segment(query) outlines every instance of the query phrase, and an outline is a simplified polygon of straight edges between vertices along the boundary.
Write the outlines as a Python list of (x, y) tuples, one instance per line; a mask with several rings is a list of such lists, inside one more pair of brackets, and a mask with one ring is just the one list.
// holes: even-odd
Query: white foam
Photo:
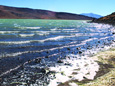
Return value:
[(0, 41), (1, 44), (23, 44), (30, 43), (32, 41)]
[(24, 37), (31, 37), (35, 35), (33, 34), (19, 34), (19, 36)]
[(62, 31), (74, 31), (76, 29), (62, 29)]
[(5, 54), (1, 55), (0, 54), (0, 58), (3, 57), (9, 57), (13, 56), (11, 57), (21, 55), (25, 53), (28, 53), (30, 51), (26, 51), (24, 52), (20, 52), (7, 54), (3, 55)]
[[(96, 71), (100, 70), (99, 69), (99, 66), (96, 62), (91, 59), (88, 59), (89, 58), (87, 57), (84, 58), (88, 58), (86, 59), (81, 59), (83, 58), (79, 59), (76, 59), (75, 57), (75, 59), (71, 57), (73, 59), (67, 59), (63, 60), (64, 64), (67, 63), (71, 64), (71, 66), (64, 65), (60, 66), (57, 65), (56, 67), (50, 67), (50, 71), (55, 71), (56, 73), (56, 78), (54, 83), (58, 82), (63, 83), (70, 80), (74, 80), (78, 79), (76, 80), (81, 81), (85, 79), (84, 77), (86, 77), (88, 79), (94, 79), (95, 75), (96, 75)], [(72, 74), (75, 72), (76, 72), (76, 74)], [(63, 74), (60, 73), (64, 72), (63, 73)], [(62, 79), (63, 77), (63, 81)], [(78, 69), (80, 70), (77, 70)], [(90, 75), (87, 75), (88, 74)], [(70, 76), (72, 77), (69, 77)]]
[(101, 33), (78, 33), (73, 35), (77, 36), (75, 37), (84, 36), (91, 36), (102, 35), (103, 36), (105, 34)]
[(97, 38), (93, 38), (89, 39), (82, 41), (82, 43), (90, 42), (91, 41), (99, 39)]
[(71, 86), (79, 86), (75, 83), (73, 82), (68, 84)]
[(51, 33), (60, 33), (62, 31), (57, 31), (51, 30), (53, 31), (31, 31), (37, 34), (38, 35), (49, 35)]
[(59, 29), (55, 28), (53, 29), (51, 29), (51, 31), (55, 31)]
[(48, 38), (40, 41), (43, 42), (50, 40), (59, 40), (65, 38), (69, 38), (74, 36), (58, 36), (56, 37)]
[(106, 29), (114, 27), (108, 24), (102, 24), (94, 23), (92, 24), (94, 28), (95, 27), (98, 29)]
[(86, 28), (84, 29), (88, 30), (92, 32), (96, 32), (97, 30), (98, 29)]
[(21, 31), (0, 31), (1, 34), (13, 33), (19, 33)]
[[(64, 38), (75, 37), (73, 36), (57, 36), (58, 37), (45, 38), (47, 39), (39, 40), (35, 40), (23, 41), (0, 41), (0, 43), (5, 44), (24, 44), (34, 42), (42, 42), (49, 41), (50, 39), (50, 41), (63, 39)], [(30, 35), (26, 34), (20, 34), (20, 36), (25, 37), (29, 36), (33, 36), (35, 34), (28, 34)]]
[(20, 27), (18, 28), (25, 29), (40, 29), (42, 27)]
[(39, 35), (49, 35), (51, 33), (48, 31), (37, 31), (36, 34)]

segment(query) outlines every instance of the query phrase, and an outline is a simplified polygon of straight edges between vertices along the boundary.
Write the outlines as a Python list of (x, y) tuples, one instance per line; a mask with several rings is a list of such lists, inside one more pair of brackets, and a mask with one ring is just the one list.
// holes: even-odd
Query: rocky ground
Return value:
[(99, 70), (96, 75), (94, 79), (95, 80), (86, 80), (80, 81), (76, 80), (72, 80), (59, 85), (60, 86), (115, 86), (115, 48), (111, 48), (111, 49), (101, 52), (98, 53), (91, 58), (98, 63), (100, 67)]
[(98, 19), (94, 19), (91, 21), (98, 23), (103, 23), (108, 24), (115, 25), (115, 12), (113, 12), (113, 13), (104, 17), (102, 17)]

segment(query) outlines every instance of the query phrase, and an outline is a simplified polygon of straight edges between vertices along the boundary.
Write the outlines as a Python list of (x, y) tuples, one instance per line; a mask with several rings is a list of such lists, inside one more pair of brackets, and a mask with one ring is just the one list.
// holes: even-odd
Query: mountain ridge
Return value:
[(80, 14), (86, 16), (90, 17), (99, 18), (104, 17), (100, 15), (99, 14), (91, 13), (82, 13)]
[(37, 9), (27, 8), (13, 7), (0, 5), (0, 18), (3, 19), (61, 19), (76, 20), (90, 20), (94, 19), (91, 17), (87, 17), (82, 15), (70, 13), (64, 12), (56, 12), (47, 10)]

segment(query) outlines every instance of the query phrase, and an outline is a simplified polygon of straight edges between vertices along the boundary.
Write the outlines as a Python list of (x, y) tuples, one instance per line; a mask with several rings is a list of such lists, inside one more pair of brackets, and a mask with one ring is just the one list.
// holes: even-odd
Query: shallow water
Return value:
[[(61, 47), (66, 45), (70, 45), (71, 42), (76, 42), (76, 44), (78, 44), (85, 40), (91, 39), (94, 38), (100, 38), (110, 36), (113, 34), (109, 33), (108, 32), (111, 27), (107, 27), (106, 24), (103, 28), (103, 25), (99, 25), (87, 23), (83, 21), (69, 20), (40, 20), (22, 19), (17, 20), (15, 19), (1, 19), (0, 22), (0, 45), (1, 53), (0, 51), (1, 57), (8, 54), (17, 53), (19, 52), (23, 54), (24, 52), (29, 51), (41, 51), (41, 50)], [(37, 56), (40, 56), (39, 53)], [(37, 57), (36, 56), (32, 56), (35, 57)], [(26, 54), (28, 54), (27, 52)], [(23, 55), (22, 56), (23, 58)]]
[[(79, 47), (83, 50), (81, 51), (98, 47), (103, 47), (104, 45), (108, 45), (112, 43), (114, 40), (114, 36), (113, 31), (115, 31), (114, 27), (107, 25), (92, 23), (87, 23), (87, 21), (69, 20), (47, 20), (27, 19), (0, 19), (0, 59), (1, 57), (0, 64), (0, 75), (1, 75), (5, 72), (18, 66), (26, 62), (37, 58), (44, 58), (41, 62), (45, 64), (45, 66), (42, 64), (37, 63), (39, 64), (36, 66), (43, 67), (49, 67), (56, 63), (57, 61), (61, 59), (65, 59), (66, 56), (70, 54), (78, 55), (79, 54), (79, 50), (77, 48)], [(85, 52), (84, 52), (84, 54), (88, 54)], [(43, 57), (47, 57), (49, 58), (45, 58)]]

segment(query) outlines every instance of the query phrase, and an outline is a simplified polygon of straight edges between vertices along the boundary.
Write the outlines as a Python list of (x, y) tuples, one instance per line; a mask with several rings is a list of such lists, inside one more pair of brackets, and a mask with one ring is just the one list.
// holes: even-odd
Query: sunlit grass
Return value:
[(110, 50), (103, 52), (101, 52), (94, 56), (94, 59), (96, 56), (98, 60), (97, 60), (101, 68), (100, 67), (100, 72), (99, 73), (101, 74), (97, 74), (98, 77), (93, 81), (89, 81), (91, 82), (87, 83), (79, 86), (115, 86), (115, 49), (110, 49)]
[(100, 70), (98, 71), (96, 77), (95, 75), (95, 79), (91, 81), (92, 80), (86, 80), (79, 82), (77, 80), (71, 81), (69, 81), (58, 86), (70, 86), (69, 83), (73, 82), (80, 86), (115, 86), (115, 49), (114, 48), (109, 50), (101, 52), (100, 52), (95, 55), (92, 57), (90, 57), (97, 61), (100, 66)]
[(81, 86), (115, 86), (115, 69), (112, 69), (111, 71), (100, 77), (99, 77), (93, 81), (90, 82), (86, 84), (80, 85)]

